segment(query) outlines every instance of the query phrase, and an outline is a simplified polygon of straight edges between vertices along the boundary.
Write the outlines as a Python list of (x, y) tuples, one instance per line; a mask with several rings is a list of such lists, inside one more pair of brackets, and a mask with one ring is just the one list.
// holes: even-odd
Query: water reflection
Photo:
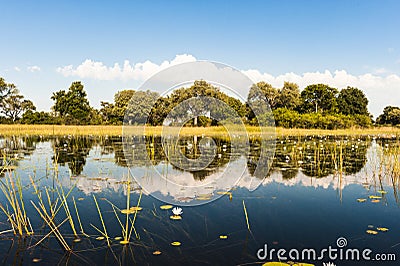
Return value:
[[(121, 137), (95, 137), (91, 136), (83, 137), (64, 136), (51, 138), (31, 136), (22, 138), (17, 137), (5, 138), (0, 139), (0, 151), (4, 159), (0, 161), (0, 168), (9, 165), (17, 165), (18, 161), (31, 154), (35, 151), (37, 143), (44, 142), (50, 142), (53, 150), (52, 161), (62, 166), (68, 165), (72, 175), (77, 176), (82, 173), (90, 153), (94, 149), (100, 149), (100, 156), (112, 155), (114, 164), (123, 167), (127, 167), (129, 162), (131, 167), (139, 167), (148, 166), (148, 161), (154, 166), (167, 163), (167, 156), (168, 150), (161, 144), (161, 137), (146, 137), (145, 141), (147, 153), (135, 153), (135, 145), (142, 145), (138, 137), (134, 137), (131, 143), (130, 155), (123, 151), (124, 144)], [(328, 137), (288, 137), (277, 139), (271, 170), (267, 176), (273, 172), (280, 172), (284, 180), (295, 178), (299, 171), (310, 177), (322, 178), (336, 173), (340, 167), (343, 173), (347, 175), (358, 173), (365, 166), (367, 159), (367, 151), (372, 142), (372, 138)], [(231, 162), (240, 158), (240, 154), (247, 154), (246, 161), (249, 175), (254, 176), (260, 153), (260, 139), (251, 139), (249, 144), (250, 150), (246, 152), (246, 147), (242, 147), (238, 154), (232, 154), (229, 140), (220, 138), (214, 138), (216, 146), (216, 154), (204, 154), (212, 157), (208, 166), (199, 171), (189, 171), (195, 180), (203, 180)], [(201, 147), (193, 142), (193, 138), (181, 138), (178, 145), (180, 152), (190, 159), (196, 159), (202, 154)], [(388, 143), (388, 139), (378, 139), (377, 144), (384, 147)], [(175, 170), (185, 169), (185, 165), (170, 165)], [(266, 176), (256, 176), (262, 180)], [(199, 142), (203, 137), (197, 136)]]

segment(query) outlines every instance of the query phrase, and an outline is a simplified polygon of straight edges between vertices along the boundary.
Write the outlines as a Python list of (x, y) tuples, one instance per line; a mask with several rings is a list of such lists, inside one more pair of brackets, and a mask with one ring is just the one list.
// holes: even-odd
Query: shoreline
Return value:
[[(33, 135), (56, 136), (70, 135), (83, 136), (87, 135), (106, 136), (122, 136), (123, 132), (123, 126), (105, 125), (32, 125), (10, 124), (0, 124), (0, 136), (14, 136)], [(348, 135), (358, 136), (377, 135), (391, 135), (400, 136), (400, 128), (392, 127), (353, 128), (332, 130), (316, 129), (286, 128), (277, 127), (275, 131), (277, 136), (298, 136), (321, 135)], [(185, 127), (180, 130), (180, 135), (187, 136), (197, 135), (218, 136), (226, 135), (227, 132), (223, 126), (218, 126), (214, 127)], [(145, 135), (152, 136), (160, 136), (162, 132), (162, 126), (146, 127)], [(260, 128), (253, 126), (246, 126), (246, 131), (249, 136), (256, 136), (260, 134)], [(129, 128), (133, 134), (142, 135), (143, 128), (139, 126), (133, 126)], [(243, 134), (238, 131), (233, 133)], [(271, 132), (271, 128), (265, 130)]]

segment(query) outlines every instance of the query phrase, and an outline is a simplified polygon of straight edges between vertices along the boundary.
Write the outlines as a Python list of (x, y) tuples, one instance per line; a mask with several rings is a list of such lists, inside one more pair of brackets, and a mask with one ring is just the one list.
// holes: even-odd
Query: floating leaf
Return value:
[(382, 227), (378, 227), (377, 230), (380, 231), (385, 232), (389, 230), (388, 228)]
[(289, 266), (291, 265), (286, 263), (280, 262), (267, 262), (261, 265), (264, 266)]
[(229, 237), (226, 235), (220, 235), (219, 238), (222, 239), (226, 239)]
[(175, 220), (180, 220), (183, 218), (179, 215), (172, 215), (171, 214), (170, 219)]
[(357, 201), (360, 202), (364, 202), (367, 200), (364, 198), (358, 198)]
[(370, 201), (373, 203), (379, 203), (381, 201), (378, 199), (374, 199)]
[(157, 250), (152, 253), (154, 255), (160, 255), (161, 253), (161, 251)]
[(211, 197), (207, 197), (199, 196), (200, 197), (196, 197), (196, 200), (206, 201), (207, 200), (211, 200)]
[(123, 237), (117, 236), (119, 237), (115, 237), (114, 240), (118, 241), (123, 239), (121, 238)]
[(372, 225), (368, 225), (368, 228), (374, 228), (374, 226)]
[(378, 232), (373, 230), (367, 230), (366, 233), (374, 235), (378, 234)]
[(43, 259), (38, 258), (34, 258), (33, 257), (32, 262), (36, 263), (41, 261)]
[(120, 244), (124, 245), (129, 244), (129, 241), (127, 240), (123, 240), (119, 242), (121, 243)]
[(372, 199), (381, 199), (382, 197), (383, 196), (370, 195), (369, 198)]
[(163, 205), (159, 207), (161, 208), (160, 209), (164, 210), (168, 210), (174, 207), (171, 205)]
[(76, 238), (72, 241), (76, 243), (82, 242), (81, 241), (81, 239), (80, 238)]
[(132, 206), (134, 207), (130, 207), (131, 212), (132, 211), (136, 211), (134, 212), (139, 211), (140, 211), (144, 208), (137, 206)]
[(123, 214), (132, 214), (136, 213), (136, 212), (141, 210), (143, 208), (139, 207), (133, 207), (129, 209), (122, 209), (121, 212)]
[(181, 243), (177, 241), (175, 241), (170, 244), (173, 246), (181, 246)]
[(376, 192), (379, 192), (377, 193), (386, 194), (387, 192), (388, 191), (380, 190)]
[(106, 238), (103, 236), (98, 236), (100, 237), (96, 237), (96, 240), (104, 240)]
[(81, 201), (85, 199), (86, 198), (81, 197), (77, 199), (79, 200), (77, 201)]

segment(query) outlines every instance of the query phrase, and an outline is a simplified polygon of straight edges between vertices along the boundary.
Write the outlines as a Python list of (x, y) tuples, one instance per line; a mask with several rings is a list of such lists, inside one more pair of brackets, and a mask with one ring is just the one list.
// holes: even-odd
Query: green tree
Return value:
[(85, 90), (83, 84), (79, 81), (77, 81), (72, 83), (68, 91), (61, 90), (57, 92), (55, 92), (51, 98), (55, 102), (52, 109), (64, 120), (66, 124), (87, 124), (90, 120), (90, 116), (92, 109), (89, 104)]
[(304, 113), (318, 112), (322, 113), (325, 112), (329, 113), (335, 111), (337, 106), (336, 97), (338, 91), (336, 88), (332, 88), (327, 85), (323, 84), (314, 84), (306, 87), (301, 93), (302, 105), (299, 109)]
[(400, 107), (388, 106), (384, 108), (383, 112), (384, 113), (377, 117), (377, 124), (396, 125), (400, 124)]
[[(159, 96), (158, 92), (146, 91), (136, 91), (130, 99), (127, 105), (126, 110), (125, 122), (132, 124), (142, 124), (147, 123), (154, 104)], [(124, 114), (125, 116), (125, 111)]]
[(257, 96), (255, 92), (255, 88), (253, 87), (256, 87), (261, 91), (263, 95), (267, 100), (269, 104), (271, 109), (275, 109), (279, 106), (280, 102), (280, 93), (278, 89), (274, 88), (271, 84), (264, 82), (258, 82), (257, 84), (253, 85), (254, 86), (250, 89), (248, 97), (248, 101), (254, 101)]
[(279, 92), (277, 103), (277, 107), (286, 108), (291, 110), (295, 110), (301, 103), (301, 97), (299, 87), (296, 83), (286, 82), (284, 82), (284, 86), (283, 87)]
[(4, 79), (5, 78), (0, 77), (0, 102), (8, 96), (12, 94), (16, 94), (18, 93), (17, 89), (15, 85), (11, 83), (6, 83)]
[(130, 101), (133, 96), (134, 96), (135, 92), (134, 90), (122, 90), (124, 91), (120, 91), (115, 94), (114, 98), (113, 115), (117, 117), (122, 123), (127, 108)]
[(5, 98), (3, 100), (0, 104), (0, 112), (10, 119), (14, 122), (20, 117), (20, 115), (27, 111), (32, 111), (36, 110), (36, 108), (31, 100), (24, 100), (24, 96), (17, 94), (12, 93), (14, 94), (9, 95)]
[(338, 108), (340, 113), (347, 115), (357, 115), (355, 114), (363, 115), (367, 115), (368, 117), (369, 113), (367, 108), (368, 102), (368, 100), (365, 95), (360, 89), (348, 86), (346, 89), (342, 89), (339, 93), (337, 100)]
[(0, 113), (4, 115), (6, 119), (8, 119), (14, 122), (19, 119), (22, 114), (27, 111), (32, 111), (36, 109), (32, 101), (24, 99), (24, 96), (20, 94), (18, 90), (14, 84), (10, 83), (6, 83), (4, 79), (0, 77)]

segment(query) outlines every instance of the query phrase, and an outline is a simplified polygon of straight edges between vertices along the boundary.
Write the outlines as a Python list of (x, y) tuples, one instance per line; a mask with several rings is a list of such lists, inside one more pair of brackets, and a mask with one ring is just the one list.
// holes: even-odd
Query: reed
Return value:
[(15, 235), (31, 235), (34, 233), (29, 219), (26, 214), (25, 205), (23, 197), (21, 181), (19, 175), (14, 182), (15, 175), (11, 171), (7, 171), (8, 178), (5, 179), (5, 183), (2, 179), (1, 181), (0, 188), (5, 197), (8, 204), (5, 206), (0, 202), (0, 208), (7, 217), (11, 225), (13, 231)]
[(99, 216), (100, 220), (101, 220), (102, 226), (104, 231), (102, 231), (92, 224), (90, 225), (103, 236), (106, 238), (107, 244), (109, 246), (111, 245), (110, 241), (105, 224), (103, 218), (102, 213), (99, 206), (96, 198), (94, 194), (93, 197)]
[(250, 231), (251, 233), (250, 226), (248, 216), (247, 210), (246, 207), (244, 200), (241, 202), (243, 203), (243, 207), (246, 220), (247, 227), (248, 231)]

